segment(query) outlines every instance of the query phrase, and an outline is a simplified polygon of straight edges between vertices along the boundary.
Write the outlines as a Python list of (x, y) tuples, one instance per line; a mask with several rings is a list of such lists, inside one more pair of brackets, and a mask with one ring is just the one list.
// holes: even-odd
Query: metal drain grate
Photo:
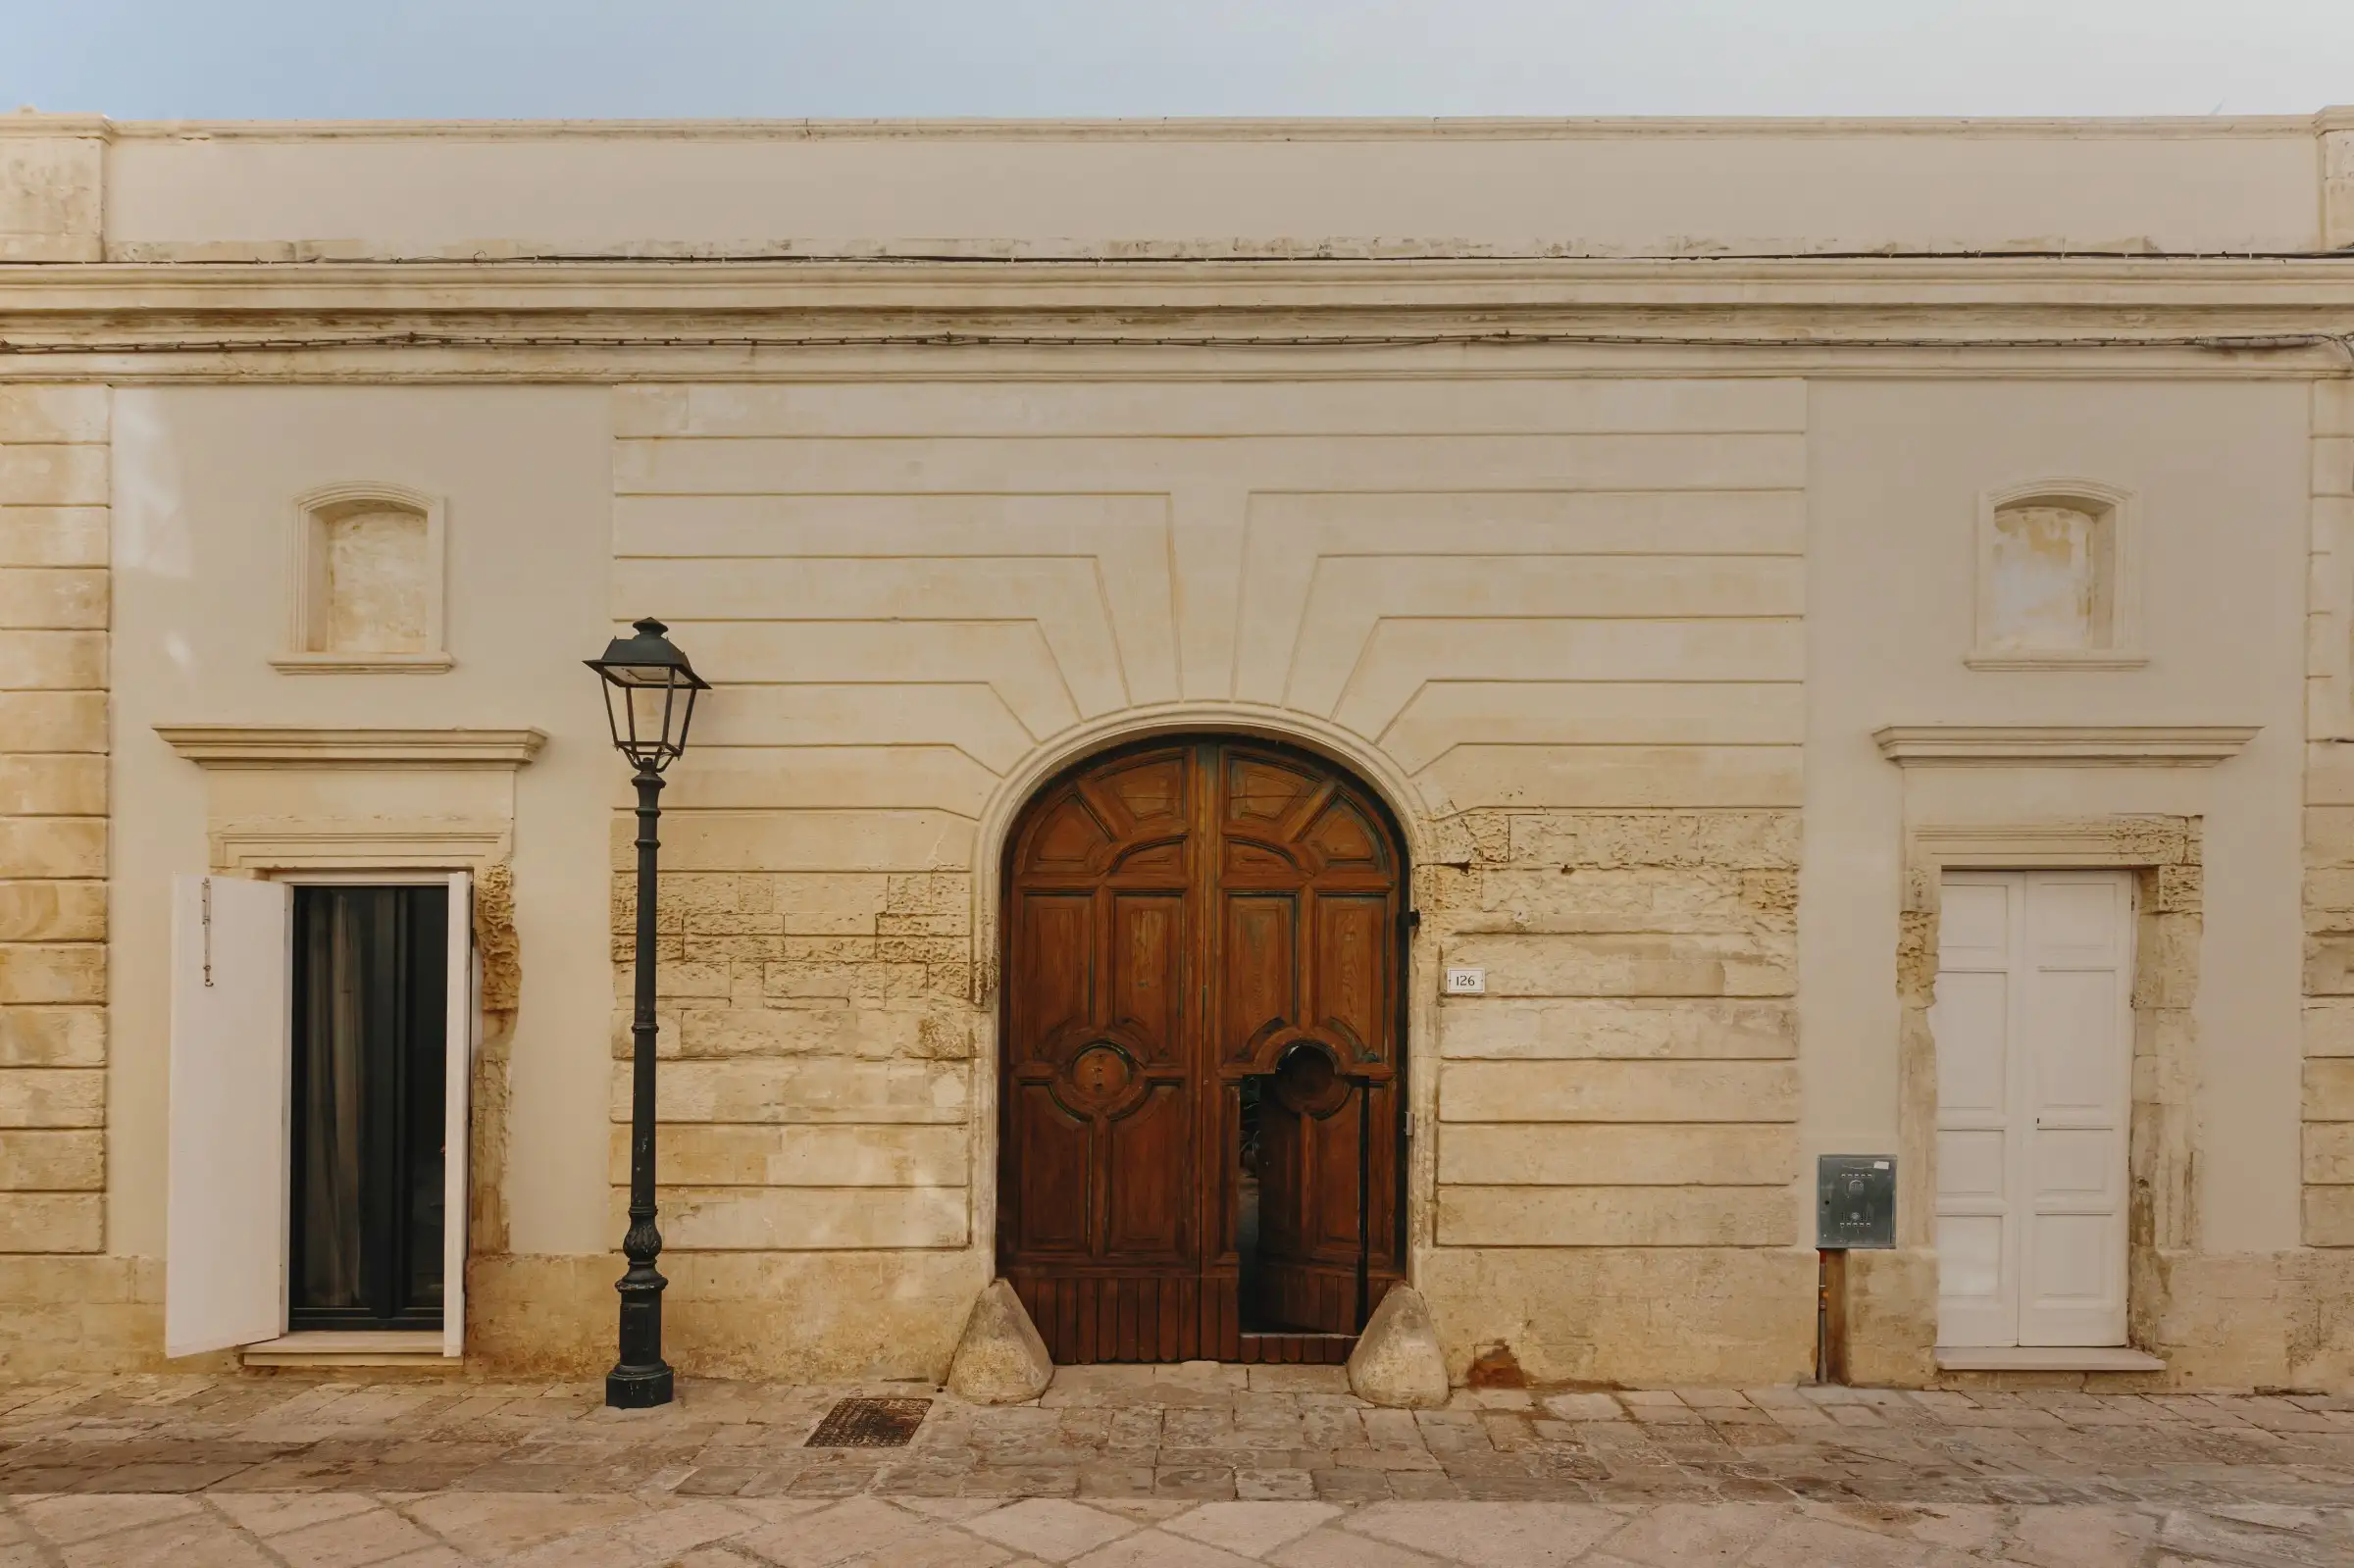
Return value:
[(803, 1445), (815, 1447), (888, 1447), (907, 1445), (920, 1427), (932, 1401), (926, 1398), (850, 1397), (837, 1401)]

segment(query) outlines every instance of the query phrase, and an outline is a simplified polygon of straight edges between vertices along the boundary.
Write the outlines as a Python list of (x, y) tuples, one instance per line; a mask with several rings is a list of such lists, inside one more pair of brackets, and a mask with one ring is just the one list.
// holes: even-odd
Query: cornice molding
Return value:
[(191, 379), (559, 380), (1100, 377), (1370, 377), (1644, 374), (1973, 375), (2309, 378), (2343, 374), (2354, 345), (2354, 258), (1871, 258), (990, 261), (894, 260), (89, 263), (0, 269), (0, 379)]
[(375, 769), (397, 768), (461, 769), (515, 769), (531, 762), (546, 741), (545, 732), (536, 729), (415, 729), (197, 724), (155, 726), (156, 732), (181, 757), (210, 769)]
[(2262, 727), (2254, 726), (1923, 725), (1883, 727), (1872, 735), (1883, 756), (1901, 766), (2145, 766), (2213, 767), (2236, 755)]
[(272, 242), (249, 257), (115, 259), (14, 269), (0, 278), (0, 310), (12, 315), (73, 310), (355, 312), (373, 316), (563, 310), (620, 317), (650, 310), (693, 312), (988, 311), (1290, 309), (2115, 309), (2342, 308), (2354, 301), (2354, 268), (2343, 253), (2310, 252), (2259, 257), (2143, 253), (1626, 256), (1533, 252), (1471, 253), (1426, 246), (1384, 252), (1328, 249), (1262, 257), (1196, 254), (1179, 245), (1160, 255), (1056, 255), (944, 246), (857, 259), (821, 251), (646, 253), (630, 257), (325, 258)]

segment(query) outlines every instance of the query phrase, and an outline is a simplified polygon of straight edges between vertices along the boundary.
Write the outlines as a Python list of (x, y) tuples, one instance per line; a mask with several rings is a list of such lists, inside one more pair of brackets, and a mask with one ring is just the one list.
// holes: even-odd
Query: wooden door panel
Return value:
[(1131, 1262), (1179, 1264), (1189, 1260), (1188, 1195), (1175, 1185), (1179, 1174), (1191, 1168), (1187, 1153), (1194, 1130), (1188, 1084), (1180, 1079), (1155, 1085), (1139, 1107), (1105, 1125), (1105, 1231), (1100, 1255)]
[(1297, 995), (1297, 899), (1291, 892), (1228, 895), (1216, 985), (1222, 1007), (1218, 1058), (1229, 1063), (1250, 1060), (1270, 1029), (1292, 1025), (1301, 1015)]
[(1326, 805), (1302, 836), (1304, 843), (1315, 850), (1326, 869), (1382, 871), (1388, 858), (1382, 853), (1382, 837), (1357, 805), (1345, 799), (1336, 799)]
[(1313, 1017), (1320, 1028), (1350, 1044), (1353, 1068), (1382, 1060), (1391, 999), (1387, 959), (1395, 944), (1389, 897), (1359, 893), (1320, 895), (1315, 904)]
[(1184, 1062), (1181, 989), (1184, 972), (1182, 958), (1183, 889), (1113, 893), (1110, 914), (1110, 1022), (1140, 1048), (1139, 1054), (1147, 1063), (1175, 1065)]
[[(1403, 858), (1378, 807), (1328, 765), (1279, 747), (1233, 740), (1190, 739), (1142, 746), (1100, 760), (1048, 787), (1027, 811), (1007, 854), (1002, 1050), (999, 1259), (1058, 1361), (1239, 1358), (1247, 1320), (1273, 1310), (1303, 1328), (1352, 1334), (1358, 1323), (1360, 1266), (1382, 1289), (1397, 1272), (1397, 953)], [(1303, 1048), (1328, 1069), (1323, 1100), (1283, 1120), (1261, 1161), (1257, 1300), (1240, 1299), (1242, 1085)]]
[(1013, 1124), (1022, 1129), (1022, 1183), (1007, 1194), (1018, 1206), (1021, 1232), (1030, 1252), (1087, 1256), (1091, 1232), (1088, 1210), (1092, 1126), (1068, 1114), (1055, 1101), (1049, 1085), (1024, 1083), (1015, 1087), (1016, 1102), (1008, 1106)]
[(1058, 872), (1082, 877), (1100, 870), (1113, 835), (1082, 795), (1058, 804), (1038, 827), (1027, 857), (1029, 869), (1035, 872)]
[(1090, 1009), (1093, 892), (1041, 893), (1026, 897), (1019, 910), (1017, 947), (1028, 956), (1021, 986), (1009, 992), (1011, 1016), (1009, 1037), (1019, 1054), (1008, 1058), (1025, 1064), (1039, 1060), (1038, 1049), (1066, 1030), (1085, 1021)]
[(1231, 826), (1247, 827), (1281, 823), (1319, 782), (1314, 774), (1294, 763), (1239, 749), (1228, 750), (1224, 772), (1225, 794), (1222, 820)]
[(1161, 827), (1182, 831), (1186, 825), (1187, 786), (1194, 760), (1182, 751), (1113, 768), (1090, 783), (1094, 792), (1115, 798), (1140, 830)]

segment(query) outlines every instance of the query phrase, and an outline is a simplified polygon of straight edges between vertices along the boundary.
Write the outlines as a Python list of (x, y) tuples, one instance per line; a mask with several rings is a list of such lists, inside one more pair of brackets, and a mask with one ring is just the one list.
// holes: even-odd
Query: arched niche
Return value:
[(1968, 663), (1975, 669), (2006, 670), (2132, 668), (2147, 662), (2142, 640), (2138, 519), (2128, 492), (2097, 481), (2069, 479), (2032, 481), (1983, 495), (1978, 514), (1975, 582), (1975, 635)]
[(290, 521), (289, 569), (290, 623), (286, 649), (273, 663), (287, 673), (435, 673), (452, 664), (444, 644), (444, 518), (439, 498), (397, 484), (358, 481), (317, 488), (295, 498)]

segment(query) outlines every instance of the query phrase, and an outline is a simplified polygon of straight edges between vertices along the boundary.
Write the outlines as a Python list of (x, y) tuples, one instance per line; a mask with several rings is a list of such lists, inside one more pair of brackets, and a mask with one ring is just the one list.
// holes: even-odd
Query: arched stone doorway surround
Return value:
[[(1003, 870), (1009, 845), (1028, 806), (1042, 788), (1088, 759), (1162, 735), (1212, 734), (1270, 741), (1318, 755), (1352, 775), (1386, 808), (1407, 858), (1407, 879), (1402, 888), (1406, 909), (1416, 910), (1422, 870), (1441, 856), (1432, 805), (1391, 758), (1358, 734), (1305, 714), (1248, 704), (1194, 701), (1127, 710), (1073, 727), (1041, 743), (1002, 777), (978, 819), (973, 861), (974, 999), (980, 1011), (980, 1039), (973, 1077), (971, 1182), (975, 1245), (995, 1261), (999, 1207), (1001, 986)], [(1419, 1278), (1422, 1253), (1431, 1245), (1436, 1165), (1434, 1140), (1424, 1132), (1436, 1123), (1435, 983), (1431, 951), (1418, 927), (1409, 923), (1404, 956), (1403, 1040), (1407, 1085), (1404, 1107), (1409, 1134), (1400, 1172), (1405, 1213), (1405, 1271), (1409, 1284)]]

